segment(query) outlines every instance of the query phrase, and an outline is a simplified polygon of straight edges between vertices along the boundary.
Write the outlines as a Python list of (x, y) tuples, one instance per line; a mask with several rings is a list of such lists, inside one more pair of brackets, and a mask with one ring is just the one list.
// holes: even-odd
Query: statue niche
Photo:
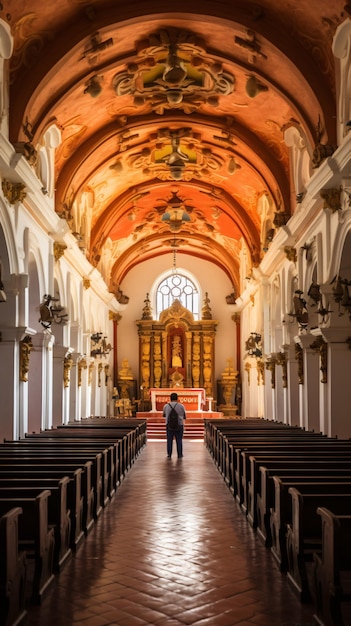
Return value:
[(186, 370), (185, 366), (186, 360), (186, 345), (184, 331), (180, 326), (175, 328), (168, 328), (168, 360), (167, 358), (168, 366), (168, 372), (167, 376), (169, 385), (183, 387), (186, 376)]

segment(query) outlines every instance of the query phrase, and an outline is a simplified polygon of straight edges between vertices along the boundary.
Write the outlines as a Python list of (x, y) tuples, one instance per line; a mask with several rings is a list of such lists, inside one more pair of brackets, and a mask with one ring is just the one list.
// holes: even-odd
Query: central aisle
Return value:
[(290, 589), (286, 579), (278, 570), (270, 553), (259, 541), (220, 476), (203, 442), (184, 441), (184, 458), (178, 460), (174, 452), (172, 459), (166, 459), (166, 443), (153, 441), (143, 450), (115, 496), (73, 558), (57, 578), (53, 590), (40, 607), (30, 610), (28, 624), (40, 626), (108, 626), (174, 626), (195, 624), (199, 626), (293, 626), (298, 623), (307, 626), (313, 623), (311, 607), (303, 607)]

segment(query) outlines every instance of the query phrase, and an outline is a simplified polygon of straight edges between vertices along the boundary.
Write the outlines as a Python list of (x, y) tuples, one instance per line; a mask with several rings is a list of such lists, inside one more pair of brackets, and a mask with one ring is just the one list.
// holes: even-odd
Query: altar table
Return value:
[(205, 408), (206, 397), (204, 388), (151, 388), (150, 391), (151, 404), (152, 406), (151, 411), (162, 411), (164, 405), (170, 401), (170, 393), (178, 393), (178, 401), (183, 404), (188, 411), (197, 411), (202, 412)]

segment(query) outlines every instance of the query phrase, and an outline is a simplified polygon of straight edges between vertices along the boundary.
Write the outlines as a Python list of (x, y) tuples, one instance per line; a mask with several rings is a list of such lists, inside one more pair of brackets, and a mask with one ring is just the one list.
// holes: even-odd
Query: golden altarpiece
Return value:
[(146, 298), (141, 321), (137, 321), (139, 340), (139, 362), (140, 371), (139, 375), (141, 398), (145, 410), (149, 409), (150, 397), (150, 388), (205, 388), (206, 397), (212, 398), (215, 390), (214, 379), (214, 359), (215, 335), (218, 322), (212, 319), (207, 292), (201, 314), (202, 319), (198, 321), (194, 320), (193, 314), (181, 304), (179, 300), (175, 300), (171, 306), (162, 312), (158, 321), (153, 319), (148, 293)]

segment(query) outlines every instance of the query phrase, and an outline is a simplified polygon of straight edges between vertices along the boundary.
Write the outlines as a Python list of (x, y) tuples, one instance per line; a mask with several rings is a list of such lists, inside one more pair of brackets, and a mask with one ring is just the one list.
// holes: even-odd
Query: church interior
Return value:
[[(163, 401), (176, 389), (188, 412), (187, 444), (191, 450), (193, 436), (203, 441), (205, 421), (280, 425), (332, 441), (351, 439), (351, 424), (346, 393), (350, 381), (351, 355), (351, 2), (344, 0), (279, 2), (275, 0), (194, 0), (191, 7), (183, 0), (173, 7), (157, 0), (125, 2), (118, 0), (3, 0), (0, 4), (0, 288), (1, 442), (19, 442), (29, 436), (104, 419), (109, 425), (123, 418), (125, 425), (149, 423), (148, 445), (159, 445)], [(66, 624), (137, 626), (141, 624), (262, 625), (273, 623), (254, 616), (234, 620), (231, 610), (227, 621), (193, 621), (154, 621), (118, 618), (103, 621), (66, 619)], [(229, 486), (232, 479), (207, 440), (207, 446)], [(310, 623), (299, 603), (295, 619), (284, 624)], [(120, 480), (141, 451), (134, 442), (132, 456), (121, 471)], [(38, 613), (30, 624), (44, 624)]]

